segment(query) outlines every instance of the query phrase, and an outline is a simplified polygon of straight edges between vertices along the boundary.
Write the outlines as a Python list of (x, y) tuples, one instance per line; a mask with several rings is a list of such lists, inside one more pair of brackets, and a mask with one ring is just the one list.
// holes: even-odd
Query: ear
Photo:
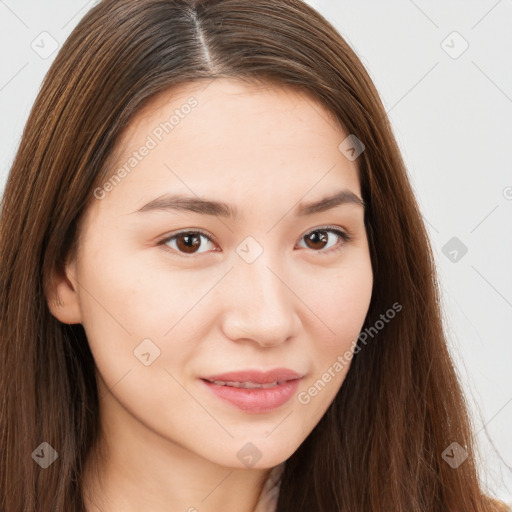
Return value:
[(50, 310), (53, 316), (63, 323), (70, 324), (77, 324), (82, 322), (82, 316), (78, 291), (78, 282), (76, 278), (76, 259), (66, 262), (64, 273), (55, 270), (51, 278), (51, 284), (48, 288), (46, 294), (47, 302)]

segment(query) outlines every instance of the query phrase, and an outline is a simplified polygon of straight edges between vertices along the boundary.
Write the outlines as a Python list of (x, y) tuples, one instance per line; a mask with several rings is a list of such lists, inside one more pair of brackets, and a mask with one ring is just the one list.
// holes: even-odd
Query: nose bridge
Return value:
[(246, 283), (246, 289), (245, 290), (248, 302), (254, 306), (258, 304), (260, 312), (271, 306), (273, 312), (283, 308), (288, 298), (285, 292), (283, 283), (277, 276), (278, 274), (267, 261), (262, 259), (249, 265), (240, 264), (241, 269), (240, 274), (242, 281)]
[(226, 335), (233, 339), (240, 338), (250, 338), (264, 344), (275, 344), (283, 341), (295, 334), (296, 322), (293, 295), (284, 283), (286, 279), (280, 275), (282, 266), (276, 263), (277, 259), (269, 250), (265, 250), (253, 261), (249, 263), (241, 257), (236, 262), (231, 276), (236, 290), (233, 294), (233, 299), (224, 328)]

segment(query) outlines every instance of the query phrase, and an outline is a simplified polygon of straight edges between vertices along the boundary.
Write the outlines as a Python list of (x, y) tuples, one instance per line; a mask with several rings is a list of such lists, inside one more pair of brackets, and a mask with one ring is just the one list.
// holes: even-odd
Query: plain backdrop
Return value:
[[(512, 503), (512, 266), (512, 0), (451, 1), (389, 0), (385, 1), (311, 0), (310, 4), (323, 14), (339, 31), (359, 56), (377, 87), (389, 116), (429, 230), (441, 279), (444, 313), (451, 350), (464, 385), (475, 426), (475, 434), (482, 458), (482, 477), (493, 495)], [(0, 0), (0, 186), (2, 191), (30, 109), (45, 74), (62, 43), (81, 18), (95, 3), (82, 0)]]

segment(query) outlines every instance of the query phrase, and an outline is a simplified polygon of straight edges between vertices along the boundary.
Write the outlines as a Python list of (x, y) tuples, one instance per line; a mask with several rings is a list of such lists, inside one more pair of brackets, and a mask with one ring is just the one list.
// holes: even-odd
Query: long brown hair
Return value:
[[(122, 129), (152, 97), (179, 84), (224, 77), (290, 86), (321, 100), (348, 134), (354, 134), (366, 147), (357, 160), (363, 198), (367, 206), (365, 218), (374, 275), (374, 288), (363, 330), (370, 329), (395, 302), (403, 308), (370, 342), (360, 343), (342, 387), (321, 421), (285, 464), (277, 512), (303, 511), (392, 512), (498, 511), (498, 507), (480, 488), (466, 406), (447, 348), (440, 310), (439, 290), (428, 236), (383, 105), (360, 59), (328, 21), (301, 0), (104, 0), (87, 13), (65, 42), (47, 74), (31, 112), (5, 188), (0, 222), (0, 508), (2, 512), (84, 511), (81, 484), (84, 462), (98, 438), (98, 400), (93, 360), (82, 324), (62, 324), (49, 312), (47, 290), (54, 272), (63, 272), (63, 263), (76, 247), (82, 215), (93, 194), (94, 187), (109, 171), (107, 163)], [(30, 453), (44, 441), (57, 450), (58, 460), (44, 470), (33, 461)], [(442, 452), (455, 441), (469, 457), (455, 469), (442, 458)]]

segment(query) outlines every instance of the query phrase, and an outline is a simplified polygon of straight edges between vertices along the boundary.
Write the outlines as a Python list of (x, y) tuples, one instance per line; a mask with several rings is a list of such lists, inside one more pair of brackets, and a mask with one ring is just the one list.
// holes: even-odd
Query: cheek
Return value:
[(185, 274), (176, 272), (164, 278), (163, 269), (159, 269), (141, 257), (126, 258), (127, 251), (115, 250), (119, 243), (104, 244), (101, 249), (95, 248), (84, 251), (78, 270), (78, 280), (80, 284), (80, 302), (83, 319), (82, 323), (99, 372), (109, 387), (130, 370), (130, 379), (141, 370), (150, 369), (143, 363), (148, 362), (152, 368), (167, 368), (171, 371), (185, 365), (195, 350), (193, 339), (198, 339), (190, 330), (185, 337), (180, 329), (186, 324), (187, 314), (200, 297), (200, 292), (189, 293)]
[(318, 317), (314, 322), (316, 327), (311, 328), (313, 343), (311, 347), (310, 359), (313, 364), (311, 375), (304, 387), (302, 395), (298, 396), (299, 402), (307, 407), (319, 419), (331, 403), (342, 385), (350, 366), (356, 342), (363, 325), (371, 301), (373, 278), (370, 259), (363, 256), (355, 264), (347, 265), (331, 274), (329, 279), (315, 279), (316, 291), (307, 295), (307, 304)]
[(354, 253), (354, 258), (349, 259), (336, 269), (325, 269), (320, 272), (316, 272), (313, 279), (309, 278), (309, 289), (303, 284), (301, 297), (310, 310), (315, 313), (317, 320), (317, 335), (320, 331), (324, 334), (320, 337), (324, 349), (332, 347), (333, 352), (348, 345), (356, 338), (362, 327), (371, 301), (373, 281), (373, 276), (370, 259), (367, 253)]
[(371, 269), (369, 265), (365, 268), (355, 269), (353, 272), (341, 274), (334, 282), (334, 289), (332, 289), (330, 297), (326, 301), (326, 311), (328, 314), (328, 318), (332, 319), (332, 329), (340, 336), (336, 336), (344, 346), (348, 342), (355, 341), (362, 327), (371, 301), (373, 280)]
[(171, 328), (177, 317), (184, 313), (184, 299), (183, 292), (186, 288), (186, 276), (178, 272), (164, 276), (165, 268), (155, 268), (154, 261), (147, 257), (146, 250), (133, 255), (134, 249), (113, 237), (107, 242), (99, 239), (91, 241), (82, 256), (79, 268), (79, 280), (82, 285), (80, 299), (86, 322), (91, 325), (98, 322), (105, 328), (118, 330), (128, 336), (145, 337), (150, 335), (161, 336)]

